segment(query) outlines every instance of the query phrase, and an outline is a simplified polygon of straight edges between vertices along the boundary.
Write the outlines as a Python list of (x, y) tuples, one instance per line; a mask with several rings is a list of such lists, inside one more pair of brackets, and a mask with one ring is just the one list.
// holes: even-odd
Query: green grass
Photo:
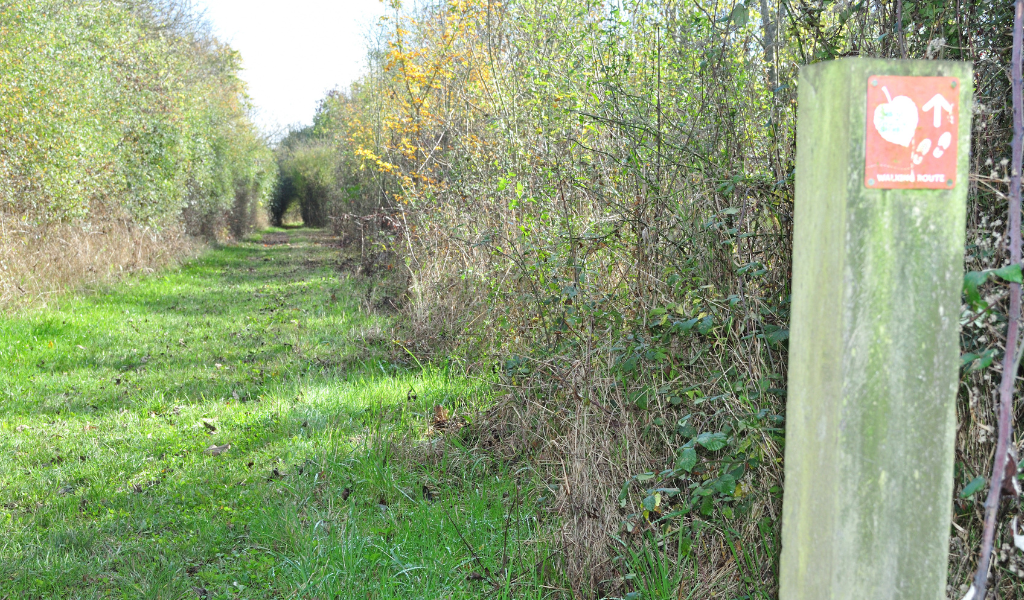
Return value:
[[(219, 249), (180, 269), (131, 280), (94, 294), (64, 300), (63, 306), (0, 318), (0, 599), (47, 598), (431, 598), (560, 598), (550, 574), (539, 492), (529, 467), (500, 464), (472, 451), (461, 437), (425, 437), (434, 404), (465, 415), (489, 403), (489, 386), (438, 366), (411, 368), (386, 338), (390, 317), (366, 309), (373, 284), (338, 272), (339, 250), (322, 243), (327, 236), (311, 230), (277, 229), (239, 245)], [(227, 443), (231, 449), (214, 457), (203, 450)]]

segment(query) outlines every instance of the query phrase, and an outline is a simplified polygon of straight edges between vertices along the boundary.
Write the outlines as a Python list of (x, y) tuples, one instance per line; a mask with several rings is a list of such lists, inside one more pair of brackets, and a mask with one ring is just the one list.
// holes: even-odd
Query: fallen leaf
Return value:
[(29, 426), (25, 425), (20, 425), (16, 427), (16, 431), (19, 432), (21, 432), (29, 429)]
[(962, 600), (973, 600), (976, 594), (976, 589), (974, 585), (972, 584), (966, 595), (964, 596)]
[(341, 497), (342, 501), (346, 501), (348, 499), (352, 492), (351, 488), (347, 487), (342, 490)]
[(1013, 497), (1018, 497), (1021, 493), (1021, 487), (1017, 477), (1018, 473), (1017, 464), (1018, 464), (1016, 452), (1012, 444), (1007, 450), (1007, 455), (1002, 485), (1002, 492)]
[(465, 580), (472, 581), (481, 581), (485, 578), (482, 575), (476, 572), (473, 572), (467, 576)]
[(434, 410), (434, 415), (431, 421), (431, 429), (436, 432), (453, 434), (458, 432), (461, 428), (468, 424), (465, 418), (458, 416), (451, 416), (447, 410), (441, 405), (435, 405)]
[(203, 426), (210, 431), (211, 434), (216, 432), (217, 430), (216, 426), (206, 421), (202, 421)]
[(205, 450), (204, 453), (213, 456), (218, 456), (226, 452), (231, 448), (231, 444), (225, 444), (220, 446), (212, 445)]

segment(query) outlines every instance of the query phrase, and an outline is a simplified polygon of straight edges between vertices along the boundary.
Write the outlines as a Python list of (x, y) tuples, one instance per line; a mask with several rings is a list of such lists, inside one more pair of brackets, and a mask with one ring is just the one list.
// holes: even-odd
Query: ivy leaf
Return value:
[(660, 308), (650, 311), (652, 312), (648, 315), (649, 327), (654, 328), (664, 325), (667, 321), (669, 317), (664, 308)]
[(668, 355), (664, 350), (658, 349), (648, 350), (645, 354), (645, 359), (656, 362), (662, 362), (666, 359)]
[(980, 357), (978, 361), (973, 364), (968, 370), (969, 372), (973, 372), (985, 369), (991, 365), (993, 361), (993, 354), (987, 354)]
[(968, 498), (983, 488), (986, 482), (986, 478), (983, 476), (978, 476), (966, 485), (960, 494), (960, 498)]
[(649, 405), (649, 396), (648, 391), (645, 389), (640, 391), (635, 394), (633, 400), (636, 406), (640, 410), (646, 410)]
[(678, 457), (675, 466), (677, 470), (686, 472), (688, 473), (692, 471), (697, 461), (697, 457), (696, 450), (691, 447), (683, 447), (678, 453)]
[(507, 186), (509, 182), (504, 178), (500, 178), (498, 183), (497, 190), (499, 192), (503, 191)]
[(1022, 269), (1020, 264), (1012, 264), (990, 272), (998, 277), (1008, 282), (1021, 284), (1024, 283), (1024, 276), (1022, 276)]
[(988, 280), (989, 275), (989, 271), (970, 271), (965, 273), (963, 284), (963, 291), (969, 303), (972, 307), (979, 308), (987, 306), (982, 300), (978, 288)]
[(720, 477), (713, 483), (712, 487), (718, 492), (724, 495), (734, 495), (736, 484), (736, 478), (730, 474), (725, 474)]
[(728, 438), (724, 433), (720, 432), (710, 433), (712, 432), (706, 432), (701, 434), (696, 438), (696, 442), (707, 449), (712, 451), (716, 451), (720, 450), (726, 446), (728, 442)]
[(689, 425), (688, 419), (685, 418), (680, 420), (677, 424), (677, 428), (676, 430), (679, 435), (684, 438), (691, 438), (697, 435), (697, 429), (690, 424)]
[(654, 511), (660, 507), (661, 499), (661, 495), (659, 492), (646, 496), (642, 502), (642, 506), (645, 511), (650, 512)]
[(711, 329), (713, 324), (713, 318), (709, 315), (703, 318), (699, 323), (697, 327), (698, 332), (702, 335), (706, 335)]
[(986, 368), (992, 364), (995, 353), (994, 349), (989, 349), (981, 353), (966, 353), (961, 356), (961, 367), (967, 367), (967, 372), (975, 372)]
[(634, 476), (634, 479), (639, 482), (643, 482), (648, 481), (654, 478), (655, 474), (652, 472), (646, 472)]
[(680, 333), (688, 331), (694, 327), (699, 319), (697, 318), (693, 318), (685, 321), (677, 321), (673, 324), (673, 328), (675, 331)]
[(989, 280), (989, 275), (994, 275), (1005, 281), (1012, 283), (1024, 283), (1024, 275), (1020, 264), (1006, 266), (999, 269), (980, 271), (970, 271), (964, 274), (963, 292), (972, 308), (976, 309), (987, 308), (987, 304), (982, 300), (978, 288)]
[(700, 511), (703, 516), (710, 516), (713, 511), (714, 506), (713, 501), (711, 495), (706, 495), (703, 499), (701, 503)]
[(630, 480), (627, 480), (624, 484), (618, 498), (619, 503), (620, 507), (624, 508), (627, 503), (628, 495), (630, 484)]
[(789, 333), (790, 333), (788, 329), (780, 329), (766, 335), (766, 339), (770, 345), (777, 346), (781, 342), (789, 339)]

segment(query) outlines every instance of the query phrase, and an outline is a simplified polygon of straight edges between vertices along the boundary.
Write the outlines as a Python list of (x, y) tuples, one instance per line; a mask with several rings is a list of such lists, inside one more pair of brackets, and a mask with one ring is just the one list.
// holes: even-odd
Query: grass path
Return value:
[(323, 598), (328, 599), (552, 597), (535, 575), (546, 548), (538, 543), (537, 496), (530, 493), (530, 472), (494, 463), (461, 447), (458, 437), (443, 441), (422, 435), (436, 404), (466, 413), (488, 401), (487, 387), (439, 368), (413, 369), (388, 361), (387, 318), (364, 308), (371, 283), (337, 271), (340, 253), (325, 234), (311, 230), (275, 230), (244, 244), (219, 249), (180, 269), (131, 280), (103, 292), (66, 300), (63, 306), (0, 319), (0, 599), (59, 598)]

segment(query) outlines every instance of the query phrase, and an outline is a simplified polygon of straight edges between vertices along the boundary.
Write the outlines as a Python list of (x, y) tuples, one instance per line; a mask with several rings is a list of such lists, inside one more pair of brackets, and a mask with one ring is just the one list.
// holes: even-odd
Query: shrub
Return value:
[[(471, 0), (398, 7), (381, 23), (367, 73), (324, 126), (317, 139), (332, 139), (339, 155), (337, 180), (362, 180), (362, 196), (402, 220), (401, 241), (390, 248), (403, 252), (411, 282), (407, 349), (420, 356), (456, 350), (480, 369), (496, 368), (508, 399), (480, 424), (481, 444), (510, 456), (530, 456), (549, 469), (554, 508), (562, 517), (566, 568), (581, 593), (661, 595), (643, 564), (683, 564), (698, 551), (704, 568), (666, 577), (695, 596), (773, 596), (776, 586), (789, 304), (796, 80), (798, 66), (848, 55), (974, 60), (976, 113), (972, 144), (973, 187), (970, 194), (969, 266), (1000, 267), (1007, 256), (1003, 244), (991, 241), (1004, 208), (1010, 116), (1008, 82), (1010, 4), (929, 2), (903, 3), (902, 22), (885, 3), (791, 3), (623, 2), (495, 3)], [(991, 423), (991, 354), (998, 351), (1005, 293), (994, 290), (995, 314), (965, 314), (964, 348), (975, 358), (966, 372), (959, 405), (965, 423), (975, 423), (980, 405)], [(992, 442), (981, 427), (960, 429), (958, 476), (964, 482), (983, 471)], [(950, 564), (955, 578), (967, 575), (979, 522), (972, 502), (959, 502), (960, 524), (975, 537), (955, 542)]]
[[(237, 76), (240, 66), (238, 54), (212, 37), (184, 2), (135, 1), (130, 3), (48, 0), (15, 0), (0, 7), (0, 210), (41, 224), (86, 219), (95, 214), (118, 214), (144, 226), (168, 226), (179, 222), (184, 211), (193, 216), (187, 221), (208, 234), (216, 233), (204, 221), (217, 221), (232, 212), (256, 215), (257, 211), (235, 211), (240, 198), (259, 204), (265, 200), (276, 171), (266, 145), (248, 119), (244, 86)], [(251, 226), (239, 224), (236, 233)]]

